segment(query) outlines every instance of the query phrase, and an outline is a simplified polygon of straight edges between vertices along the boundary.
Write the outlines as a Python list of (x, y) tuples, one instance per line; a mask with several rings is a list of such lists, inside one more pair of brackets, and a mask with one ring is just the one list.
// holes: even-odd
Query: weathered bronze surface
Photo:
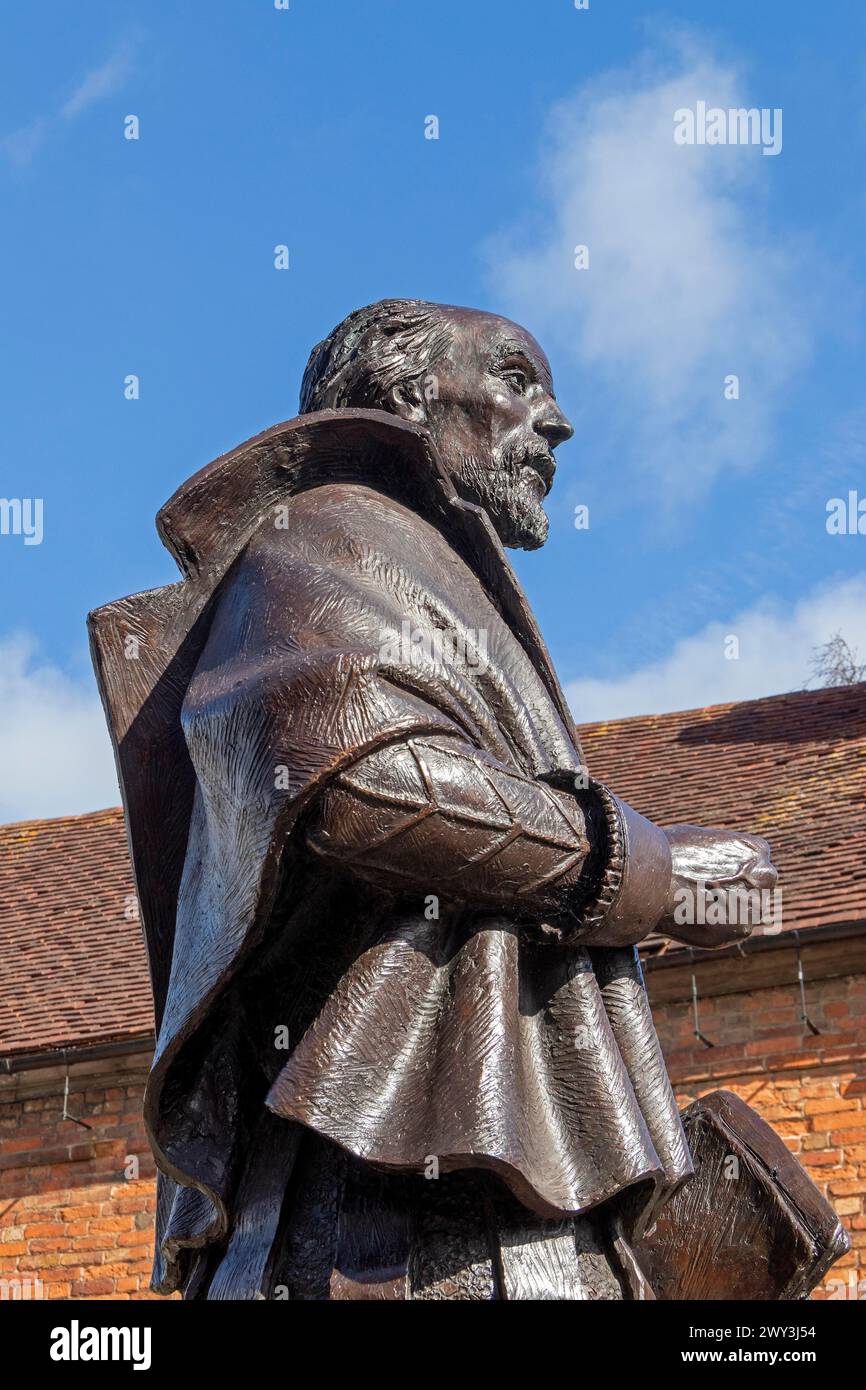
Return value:
[[(671, 1276), (645, 1234), (692, 1174), (692, 1159), (655, 1036), (635, 946), (652, 929), (701, 946), (739, 938), (750, 923), (677, 923), (674, 904), (699, 881), (758, 890), (776, 882), (766, 843), (755, 836), (650, 824), (588, 775), (556, 673), (502, 545), (537, 548), (548, 534), (542, 503), (554, 476), (553, 449), (572, 432), (554, 398), (548, 360), (527, 331), (495, 316), (414, 301), (388, 301), (351, 314), (310, 356), (298, 418), (269, 430), (195, 474), (159, 513), (158, 528), (185, 576), (177, 584), (109, 604), (90, 616), (94, 660), (115, 744), (153, 982), (158, 1035), (145, 1118), (160, 1172), (154, 1288), (196, 1298), (402, 1299), (607, 1298), (670, 1296)], [(778, 1238), (779, 1205), (763, 1212)]]

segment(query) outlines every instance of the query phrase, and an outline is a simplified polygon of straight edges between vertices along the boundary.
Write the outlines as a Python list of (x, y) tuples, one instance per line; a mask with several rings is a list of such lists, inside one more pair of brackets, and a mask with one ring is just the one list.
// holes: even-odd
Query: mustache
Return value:
[(518, 476), (524, 468), (530, 468), (540, 476), (545, 486), (545, 497), (550, 491), (556, 470), (556, 465), (552, 452), (544, 446), (525, 448), (510, 448), (503, 452), (504, 464)]
[(517, 483), (524, 468), (530, 468), (540, 476), (545, 486), (545, 497), (550, 491), (556, 470), (556, 464), (551, 450), (540, 443), (536, 446), (508, 446), (494, 453), (492, 458), (484, 460), (475, 455), (464, 455), (464, 463), (473, 472), (479, 475), (501, 474), (505, 475)]

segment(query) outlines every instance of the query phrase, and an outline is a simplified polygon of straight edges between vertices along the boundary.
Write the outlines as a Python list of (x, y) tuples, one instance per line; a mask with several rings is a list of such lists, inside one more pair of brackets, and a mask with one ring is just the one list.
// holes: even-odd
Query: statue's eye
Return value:
[(517, 366), (505, 369), (502, 373), (503, 379), (516, 391), (520, 393), (524, 393), (528, 387), (529, 379), (527, 372)]

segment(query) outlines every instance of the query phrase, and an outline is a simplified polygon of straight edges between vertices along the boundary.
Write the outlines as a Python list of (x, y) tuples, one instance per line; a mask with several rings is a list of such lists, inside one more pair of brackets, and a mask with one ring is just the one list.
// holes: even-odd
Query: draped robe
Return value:
[[(510, 767), (567, 791), (585, 771), (572, 719), (531, 612), (486, 513), (459, 499), (425, 432), (379, 411), (325, 411), (276, 427), (201, 471), (163, 509), (158, 524), (186, 575), (181, 583), (108, 606), (90, 617), (94, 657), (114, 737), (154, 985), (159, 1032), (144, 1115), (160, 1174), (154, 1287), (165, 1292), (212, 1277), (218, 1255), (237, 1243), (251, 1296), (263, 1296), (266, 1232), (279, 1219), (300, 1136), (314, 1134), (377, 1174), (422, 1174), (433, 1156), (441, 1170), (493, 1172), (522, 1208), (550, 1221), (592, 1210), (620, 1194), (636, 1194), (635, 1231), (691, 1171), (688, 1149), (659, 1048), (634, 947), (585, 949), (546, 940), (522, 914), (490, 914), (445, 901), (431, 918), (423, 889), (397, 899), (324, 873), (304, 849), (304, 823), (336, 774), (384, 743), (421, 734), (455, 734)], [(142, 661), (123, 660), (130, 631), (138, 636)], [(484, 660), (446, 660), (475, 649), (484, 632)], [(417, 638), (407, 650), (405, 622)]]

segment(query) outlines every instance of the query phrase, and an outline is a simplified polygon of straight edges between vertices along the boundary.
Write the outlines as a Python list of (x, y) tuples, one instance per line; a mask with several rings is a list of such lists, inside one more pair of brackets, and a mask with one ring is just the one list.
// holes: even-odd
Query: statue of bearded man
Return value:
[(145, 1115), (160, 1175), (154, 1288), (191, 1298), (396, 1299), (632, 1298), (650, 1295), (634, 1248), (662, 1205), (691, 1174), (691, 1159), (652, 1023), (635, 946), (652, 930), (703, 946), (738, 938), (749, 926), (676, 926), (673, 895), (697, 879), (755, 889), (776, 881), (763, 839), (648, 822), (587, 773), (569, 710), (531, 611), (502, 548), (544, 544), (555, 448), (573, 433), (554, 396), (549, 362), (529, 332), (493, 314), (411, 300), (386, 300), (353, 313), (313, 350), (303, 381), (300, 415), (214, 462), (184, 484), (159, 515), (159, 529), (185, 574), (180, 583), (110, 605), (91, 616), (95, 659), (114, 735), (154, 986), (158, 1034)]

